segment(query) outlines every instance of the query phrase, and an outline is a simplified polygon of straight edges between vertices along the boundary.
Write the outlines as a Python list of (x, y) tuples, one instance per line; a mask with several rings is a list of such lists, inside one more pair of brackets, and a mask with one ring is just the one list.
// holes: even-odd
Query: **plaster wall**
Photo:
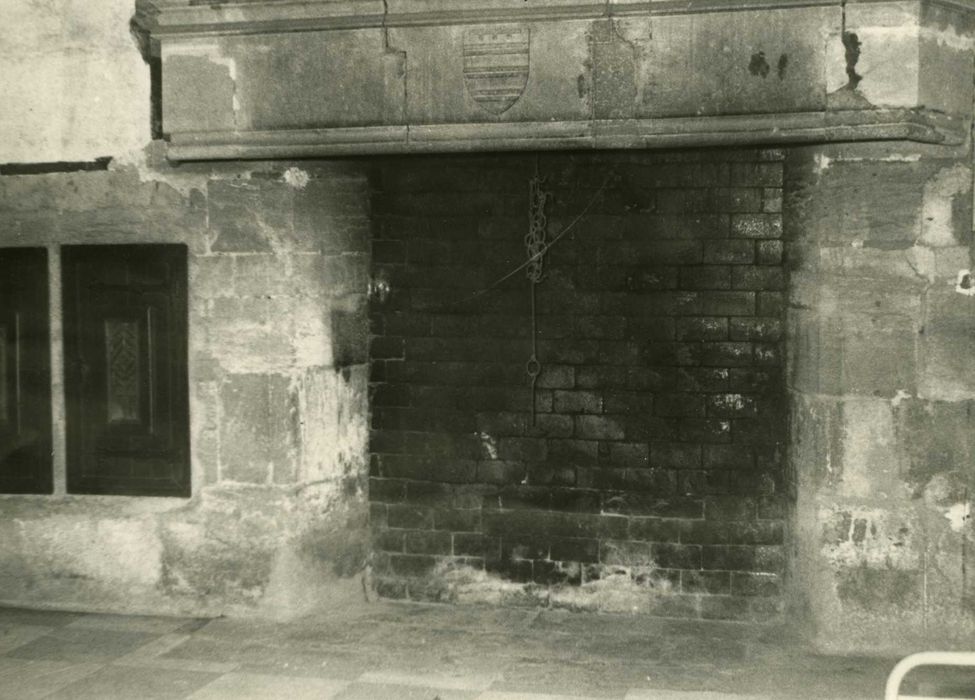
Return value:
[(94, 160), (103, 157), (117, 157), (140, 152), (150, 139), (150, 88), (149, 71), (128, 28), (134, 9), (131, 0), (5, 0), (0, 7), (0, 72), (4, 94), (0, 107), (0, 163), (27, 163)]

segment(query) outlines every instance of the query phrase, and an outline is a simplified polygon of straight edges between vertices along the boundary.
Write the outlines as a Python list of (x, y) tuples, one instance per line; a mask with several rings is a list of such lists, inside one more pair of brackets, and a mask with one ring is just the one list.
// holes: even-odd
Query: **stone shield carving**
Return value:
[(465, 32), (463, 46), (463, 64), (465, 83), (468, 93), (482, 108), (497, 115), (501, 115), (511, 108), (523, 94), (528, 81), (530, 66), (530, 28), (520, 25), (493, 25), (470, 29)]

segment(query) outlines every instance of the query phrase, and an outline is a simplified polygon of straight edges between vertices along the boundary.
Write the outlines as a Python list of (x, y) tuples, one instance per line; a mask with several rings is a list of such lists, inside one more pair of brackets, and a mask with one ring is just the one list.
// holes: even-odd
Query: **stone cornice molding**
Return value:
[(629, 120), (597, 120), (589, 122), (534, 122), (499, 124), (449, 124), (406, 126), (388, 126), (272, 131), (183, 133), (173, 137), (167, 154), (174, 160), (257, 159), (275, 157), (329, 157), (333, 156), (449, 152), (487, 152), (533, 150), (663, 148), (772, 145), (861, 141), (906, 140), (954, 147), (964, 142), (966, 125), (943, 115), (924, 115), (913, 110), (883, 110), (879, 111), (855, 111)]
[[(137, 21), (145, 29), (157, 35), (217, 35), (346, 29), (410, 27), (536, 21), (588, 20), (606, 18), (686, 15), (721, 12), (786, 9), (809, 7), (842, 7), (842, 0), (604, 0), (600, 1), (560, 0), (392, 0), (245, 0), (199, 4), (186, 0), (137, 0)], [(975, 0), (934, 0), (954, 4), (963, 4), (975, 10)]]
[[(724, 146), (897, 139), (955, 147), (970, 131), (973, 77), (971, 63), (975, 0), (137, 0), (139, 25), (154, 39), (150, 45), (163, 64), (163, 125), (174, 160), (319, 156), (393, 153)], [(862, 50), (850, 51), (846, 39), (848, 30)], [(284, 65), (294, 68), (288, 80), (279, 80)]]
[[(146, 30), (159, 34), (233, 34), (383, 27), (432, 26), (457, 24), (582, 19), (595, 19), (607, 17), (688, 15), (703, 13), (767, 10), (874, 3), (882, 0), (724, 0), (436, 0), (265, 0), (215, 0), (209, 3), (199, 3), (192, 0), (137, 0), (136, 20)], [(975, 0), (919, 0), (924, 4), (938, 5), (961, 11), (975, 12)]]

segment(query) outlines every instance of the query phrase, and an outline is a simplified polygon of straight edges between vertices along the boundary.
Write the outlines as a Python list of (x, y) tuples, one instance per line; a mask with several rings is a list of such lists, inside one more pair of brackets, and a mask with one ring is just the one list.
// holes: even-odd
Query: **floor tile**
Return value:
[(86, 615), (83, 613), (77, 613), (57, 611), (37, 610), (32, 610), (16, 608), (8, 608), (0, 607), (0, 625), (8, 623), (35, 626), (60, 627), (71, 623)]
[(440, 604), (413, 604), (389, 603), (375, 612), (369, 619), (377, 623), (390, 623), (398, 625), (419, 626), (428, 629), (477, 629), (483, 631), (502, 631), (509, 632), (528, 628), (538, 615), (538, 611), (532, 609), (473, 607), (465, 607)]
[(438, 688), (388, 684), (377, 684), (356, 682), (335, 696), (335, 700), (474, 700), (481, 692), (473, 690), (455, 690)]
[(241, 673), (230, 673), (215, 680), (191, 695), (192, 700), (232, 700), (252, 698), (257, 699), (280, 698), (290, 700), (327, 700), (334, 697), (349, 685), (348, 681), (309, 677), (298, 677)]
[(175, 631), (188, 634), (192, 634), (201, 630), (214, 621), (214, 618), (183, 618), (183, 624)]
[(4, 654), (53, 631), (51, 627), (0, 623), (0, 654)]
[(286, 646), (254, 641), (246, 635), (239, 635), (232, 639), (212, 639), (194, 637), (187, 642), (163, 654), (161, 658), (167, 659), (205, 661), (211, 663), (238, 663), (242, 671), (279, 675), (306, 675), (353, 680), (370, 667), (370, 654), (358, 648), (334, 651), (318, 651), (307, 649), (308, 645)]
[(646, 679), (639, 669), (628, 668), (621, 664), (610, 666), (582, 662), (576, 663), (551, 663), (541, 660), (514, 664), (506, 669), (502, 680), (492, 685), (489, 690), (512, 693), (523, 692), (528, 693), (601, 698), (622, 698), (628, 689), (637, 685), (638, 681)]
[(78, 663), (50, 661), (35, 661), (16, 659), (0, 658), (0, 700), (31, 700), (44, 697), (99, 670), (103, 665), (95, 663)]
[(381, 684), (437, 688), (448, 690), (485, 690), (493, 683), (498, 680), (498, 676), (473, 676), (465, 674), (459, 675), (408, 674), (393, 672), (366, 672), (358, 680), (362, 682)]
[(534, 693), (516, 692), (488, 691), (476, 697), (476, 700), (592, 700), (592, 696), (576, 695), (558, 695)]
[(171, 633), (154, 639), (130, 653), (115, 659), (112, 663), (116, 665), (127, 666), (137, 668), (148, 668), (182, 670), (215, 673), (226, 673), (236, 670), (240, 664), (236, 662), (221, 662), (195, 658), (168, 658), (163, 655), (187, 642), (192, 637), (187, 634)]
[(190, 634), (172, 633), (153, 637), (144, 644), (133, 649), (128, 653), (120, 657), (118, 661), (129, 659), (142, 659), (158, 657), (179, 647), (187, 642), (192, 638)]
[(124, 698), (255, 697), (416, 700), (623, 700), (752, 700), (863, 699), (879, 696), (893, 660), (822, 657), (779, 629), (744, 624), (674, 621), (540, 611), (475, 610), (445, 606), (379, 604), (330, 616), (282, 622), (239, 618), (209, 620), (0, 610), (0, 700), (38, 699), (51, 692), (62, 698)]
[(186, 618), (141, 616), (133, 616), (98, 614), (91, 614), (79, 618), (69, 623), (66, 627), (72, 629), (97, 629), (158, 634), (164, 634), (178, 631), (190, 621)]
[(239, 671), (265, 675), (317, 677), (349, 681), (356, 680), (372, 666), (361, 652), (352, 650), (344, 654), (330, 654), (324, 657), (280, 659), (240, 664)]
[(624, 700), (772, 700), (767, 696), (742, 695), (711, 691), (682, 691), (653, 689), (655, 690), (648, 690), (631, 691), (626, 694)]
[(97, 660), (110, 660), (124, 655), (154, 639), (156, 635), (143, 633), (88, 629), (72, 629), (65, 627), (54, 631), (16, 648), (5, 656), (9, 657), (38, 660), (90, 661)]
[(49, 696), (50, 700), (181, 700), (217, 678), (218, 674), (154, 669), (140, 669), (136, 672), (129, 668), (114, 666), (106, 666), (80, 680), (65, 686)]

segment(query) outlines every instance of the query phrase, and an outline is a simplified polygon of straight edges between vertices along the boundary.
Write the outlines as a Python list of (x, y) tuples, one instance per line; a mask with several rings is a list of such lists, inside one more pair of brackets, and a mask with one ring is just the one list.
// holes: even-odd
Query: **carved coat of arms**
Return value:
[(530, 28), (519, 25), (495, 25), (469, 29), (464, 35), (463, 50), (465, 84), (470, 95), (482, 108), (497, 115), (502, 114), (512, 107), (522, 95), (527, 84), (530, 65)]

